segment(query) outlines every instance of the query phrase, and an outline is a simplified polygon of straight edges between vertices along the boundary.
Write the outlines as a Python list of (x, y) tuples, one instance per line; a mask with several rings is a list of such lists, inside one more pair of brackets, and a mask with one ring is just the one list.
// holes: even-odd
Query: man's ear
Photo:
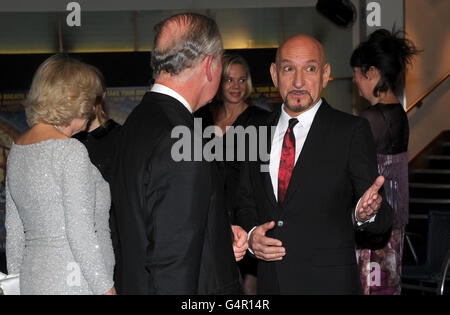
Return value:
[(205, 61), (206, 73), (208, 81), (212, 81), (213, 76), (212, 73), (213, 72), (212, 70), (214, 58), (214, 55), (210, 55), (205, 58), (206, 59)]
[(324, 89), (327, 85), (329, 81), (329, 79), (331, 72), (331, 67), (329, 63), (327, 63), (323, 66), (322, 81), (322, 85)]
[(278, 88), (278, 79), (277, 68), (276, 63), (272, 63), (270, 67), (270, 72), (272, 80), (274, 84), (274, 86)]

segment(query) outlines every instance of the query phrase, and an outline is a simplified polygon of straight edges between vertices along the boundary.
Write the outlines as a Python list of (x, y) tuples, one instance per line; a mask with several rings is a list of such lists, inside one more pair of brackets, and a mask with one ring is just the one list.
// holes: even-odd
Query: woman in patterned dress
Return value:
[(408, 118), (396, 94), (411, 58), (418, 52), (411, 41), (400, 37), (398, 33), (393, 34), (387, 30), (381, 29), (372, 33), (367, 41), (360, 44), (351, 56), (351, 65), (354, 71), (354, 82), (357, 86), (360, 95), (370, 102), (371, 106), (359, 114), (369, 121), (377, 149), (378, 172), (385, 177), (384, 189), (387, 201), (394, 210), (394, 219), (392, 230), (386, 235), (375, 238), (370, 238), (363, 234), (356, 235), (359, 242), (358, 258), (363, 289), (365, 295), (400, 294), (401, 263), (402, 259), (405, 227), (408, 221), (408, 161), (407, 152), (409, 133)]

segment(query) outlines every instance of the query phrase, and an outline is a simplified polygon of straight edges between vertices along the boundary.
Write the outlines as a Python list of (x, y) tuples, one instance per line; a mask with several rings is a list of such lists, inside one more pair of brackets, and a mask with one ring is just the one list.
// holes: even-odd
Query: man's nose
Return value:
[(300, 71), (295, 71), (293, 79), (293, 85), (295, 88), (299, 88), (303, 87), (304, 83), (304, 77), (302, 72)]

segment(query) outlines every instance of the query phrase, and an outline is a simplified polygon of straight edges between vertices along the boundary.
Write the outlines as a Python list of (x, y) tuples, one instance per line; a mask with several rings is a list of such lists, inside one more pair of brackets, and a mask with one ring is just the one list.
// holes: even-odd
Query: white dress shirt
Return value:
[[(285, 110), (285, 106), (283, 103), (280, 117), (277, 125), (271, 147), (269, 169), (274, 194), (276, 199), (278, 199), (278, 175), (284, 137), (289, 125), (289, 121), (292, 117), (287, 114)], [(295, 165), (301, 152), (307, 136), (315, 116), (322, 103), (322, 99), (320, 99), (312, 108), (307, 111), (296, 116), (299, 122), (294, 126), (293, 130), (295, 137)]]
[(159, 93), (170, 96), (176, 99), (180, 102), (188, 109), (191, 114), (193, 113), (192, 109), (190, 105), (186, 100), (185, 98), (180, 95), (180, 94), (166, 86), (156, 83), (155, 83), (149, 91)]

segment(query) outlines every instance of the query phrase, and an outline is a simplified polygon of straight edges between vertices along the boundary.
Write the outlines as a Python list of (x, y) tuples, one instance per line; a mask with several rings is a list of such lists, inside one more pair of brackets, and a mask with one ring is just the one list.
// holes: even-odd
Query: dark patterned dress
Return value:
[[(409, 135), (409, 128), (407, 116), (401, 104), (376, 104), (361, 112), (360, 116), (364, 117), (369, 121), (377, 149), (378, 174), (385, 176), (384, 190), (387, 201), (394, 210), (394, 219), (392, 231), (384, 237), (386, 241), (374, 240), (365, 239), (360, 237), (358, 259), (363, 290), (365, 295), (400, 295), (401, 266), (405, 231), (405, 226), (408, 222), (408, 161), (407, 150)], [(376, 247), (377, 243), (382, 245)]]

